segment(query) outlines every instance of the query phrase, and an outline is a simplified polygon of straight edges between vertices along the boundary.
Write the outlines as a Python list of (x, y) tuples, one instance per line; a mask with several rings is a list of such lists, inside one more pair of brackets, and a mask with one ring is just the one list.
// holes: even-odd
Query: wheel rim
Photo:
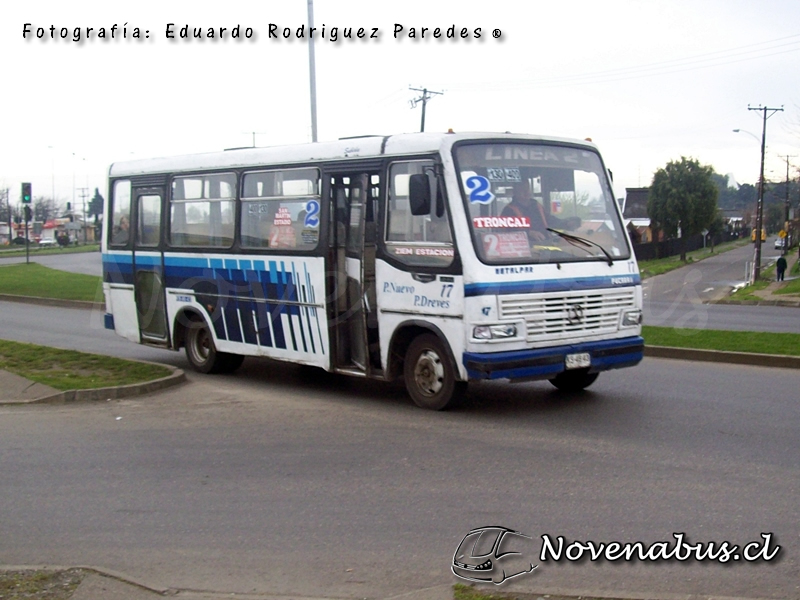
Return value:
[(429, 396), (434, 396), (444, 387), (444, 377), (445, 371), (444, 366), (438, 354), (432, 350), (426, 350), (420, 354), (414, 369), (414, 374), (415, 384), (422, 394)]
[(195, 333), (192, 345), (192, 351), (198, 363), (204, 363), (208, 360), (210, 353), (210, 337), (206, 328), (204, 327), (195, 331)]

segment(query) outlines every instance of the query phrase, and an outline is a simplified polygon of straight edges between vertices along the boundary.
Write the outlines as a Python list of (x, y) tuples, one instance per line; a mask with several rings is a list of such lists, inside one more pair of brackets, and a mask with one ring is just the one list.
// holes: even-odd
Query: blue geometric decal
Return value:
[[(306, 264), (300, 261), (237, 259), (210, 259), (193, 256), (168, 255), (163, 257), (163, 279), (166, 288), (194, 289), (196, 301), (206, 310), (218, 339), (264, 347), (271, 347), (307, 353), (324, 354), (322, 330), (327, 325), (321, 324), (315, 303), (316, 295)], [(103, 259), (103, 281), (133, 285), (134, 279), (133, 258), (131, 254), (104, 254)], [(161, 262), (158, 258), (136, 255), (136, 268), (158, 269)], [(302, 274), (297, 271), (302, 265)]]

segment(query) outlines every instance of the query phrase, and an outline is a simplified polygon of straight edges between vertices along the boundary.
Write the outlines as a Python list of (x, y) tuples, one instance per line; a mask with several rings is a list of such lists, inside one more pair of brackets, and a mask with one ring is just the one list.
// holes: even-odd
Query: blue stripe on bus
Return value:
[(517, 282), (505, 282), (475, 283), (465, 285), (465, 296), (497, 295), (512, 294), (577, 291), (615, 287), (627, 287), (640, 285), (642, 281), (638, 273), (629, 275), (603, 276), (567, 279), (532, 280)]
[(135, 258), (137, 265), (141, 265), (153, 267), (161, 267), (161, 256), (149, 256), (145, 255), (137, 254)]
[[(194, 288), (200, 302), (206, 303), (211, 322), (218, 339), (276, 348), (317, 353), (317, 345), (311, 319), (316, 320), (316, 329), (319, 335), (319, 352), (325, 353), (321, 344), (322, 332), (316, 307), (280, 304), (281, 301), (298, 302), (314, 302), (316, 297), (307, 268), (303, 263), (304, 278), (297, 271), (297, 266), (293, 261), (257, 260), (211, 259), (187, 256), (164, 256), (164, 281), (167, 288)], [(133, 284), (133, 254), (105, 254), (103, 259), (105, 281)], [(161, 257), (136, 254), (137, 265), (153, 267), (161, 266)], [(203, 293), (215, 295), (220, 301), (213, 297), (202, 299)], [(205, 288), (195, 286), (200, 282), (207, 282)], [(264, 299), (279, 303), (267, 304)], [(282, 315), (287, 318), (284, 324)]]

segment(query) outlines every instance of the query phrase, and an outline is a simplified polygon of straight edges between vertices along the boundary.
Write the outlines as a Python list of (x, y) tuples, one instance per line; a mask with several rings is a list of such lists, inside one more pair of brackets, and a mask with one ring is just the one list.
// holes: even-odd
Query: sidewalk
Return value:
[(186, 381), (186, 376), (183, 370), (169, 365), (159, 365), (173, 371), (168, 376), (155, 380), (126, 385), (91, 389), (61, 391), (46, 385), (34, 382), (13, 373), (0, 369), (0, 406), (9, 405), (22, 405), (40, 403), (58, 404), (67, 402), (94, 401), (125, 398), (154, 393), (178, 385)]
[(787, 268), (784, 282), (772, 281), (765, 289), (750, 292), (755, 296), (761, 299), (757, 301), (749, 300), (733, 300), (729, 298), (724, 298), (715, 302), (722, 304), (760, 305), (769, 306), (777, 306), (800, 307), (800, 294), (777, 294), (776, 292), (784, 288), (789, 281), (800, 279), (798, 276), (790, 276), (791, 271), (800, 258), (794, 250), (791, 253), (786, 255), (787, 263)]
[(0, 370), (0, 402), (26, 403), (37, 400), (40, 398), (50, 396), (58, 393), (59, 391), (53, 388), (43, 384), (33, 382), (20, 376), (1, 369)]

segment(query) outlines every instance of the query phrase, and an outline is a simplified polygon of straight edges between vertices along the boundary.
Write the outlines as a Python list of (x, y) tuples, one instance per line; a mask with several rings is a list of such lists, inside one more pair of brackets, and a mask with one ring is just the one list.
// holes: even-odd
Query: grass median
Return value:
[(38, 383), (44, 384), (61, 391), (110, 387), (151, 381), (168, 376), (173, 372), (166, 367), (105, 356), (30, 344), (3, 340), (0, 344), (0, 369), (10, 372)]
[(49, 268), (37, 263), (22, 263), (0, 266), (0, 292), (5, 294), (66, 300), (71, 300), (103, 302), (102, 279), (97, 276), (67, 272)]
[(643, 335), (646, 346), (659, 346), (681, 348), (793, 356), (800, 356), (800, 334), (786, 333), (684, 329), (665, 327), (643, 326)]

